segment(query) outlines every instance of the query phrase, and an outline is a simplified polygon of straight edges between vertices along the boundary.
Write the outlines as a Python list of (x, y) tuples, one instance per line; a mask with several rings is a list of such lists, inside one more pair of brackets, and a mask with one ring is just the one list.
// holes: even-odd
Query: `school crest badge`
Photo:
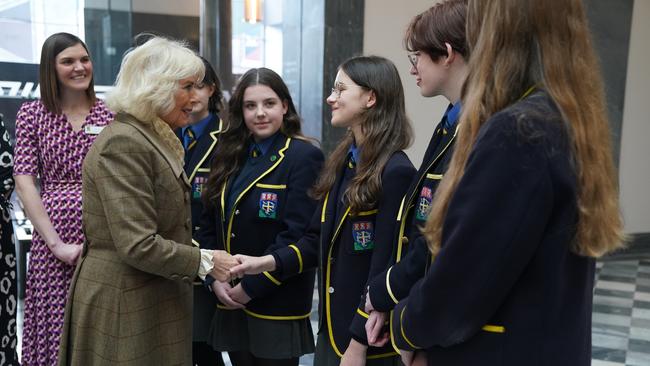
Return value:
[(369, 221), (365, 221), (363, 222), (357, 222), (353, 223), (353, 232), (354, 250), (357, 251), (369, 250), (374, 248), (374, 234), (373, 223)]
[(258, 217), (262, 218), (275, 219), (277, 215), (278, 198), (276, 193), (267, 192), (263, 192), (260, 197), (259, 206)]
[(202, 176), (196, 176), (192, 183), (192, 198), (195, 199), (199, 199), (201, 196), (204, 186), (207, 181), (207, 178)]
[(416, 219), (422, 221), (426, 221), (427, 217), (428, 217), (431, 206), (432, 200), (432, 196), (433, 194), (431, 188), (427, 187), (423, 187), (420, 194), (417, 204), (416, 213)]

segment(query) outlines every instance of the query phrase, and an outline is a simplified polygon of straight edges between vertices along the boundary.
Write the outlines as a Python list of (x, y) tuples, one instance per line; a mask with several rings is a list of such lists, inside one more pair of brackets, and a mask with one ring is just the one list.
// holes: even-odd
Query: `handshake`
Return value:
[(210, 275), (220, 282), (229, 282), (236, 278), (241, 278), (246, 274), (250, 275), (257, 274), (267, 271), (273, 271), (276, 267), (276, 263), (274, 257), (269, 255), (258, 257), (250, 256), (239, 254), (234, 255), (222, 250), (213, 250), (212, 261), (214, 265)]
[(266, 271), (273, 271), (276, 266), (274, 257), (270, 255), (259, 257), (255, 257), (238, 254), (234, 256), (223, 250), (214, 250), (212, 259), (214, 266), (210, 274), (216, 280), (210, 284), (212, 291), (222, 304), (228, 309), (237, 309), (244, 308), (251, 299), (249, 295), (244, 291), (241, 284), (233, 285), (232, 280), (236, 278), (241, 278), (246, 274), (257, 274)]

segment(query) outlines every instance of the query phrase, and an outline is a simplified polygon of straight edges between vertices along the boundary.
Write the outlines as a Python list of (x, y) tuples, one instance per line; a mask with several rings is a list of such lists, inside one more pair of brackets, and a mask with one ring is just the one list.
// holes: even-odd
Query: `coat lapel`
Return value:
[(124, 113), (119, 113), (115, 119), (121, 121), (130, 125), (137, 129), (162, 155), (169, 165), (175, 177), (181, 177), (187, 187), (190, 188), (190, 183), (183, 169), (183, 163), (177, 158), (175, 153), (168, 147), (154, 131), (132, 115)]

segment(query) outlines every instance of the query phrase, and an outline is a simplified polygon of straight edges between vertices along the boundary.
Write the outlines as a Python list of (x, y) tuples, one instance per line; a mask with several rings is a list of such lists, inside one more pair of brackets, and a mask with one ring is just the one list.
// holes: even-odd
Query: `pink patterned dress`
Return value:
[[(82, 193), (81, 177), (83, 160), (96, 137), (100, 126), (106, 126), (114, 116), (99, 99), (92, 108), (80, 131), (74, 131), (64, 115), (56, 115), (48, 111), (40, 101), (36, 101), (24, 103), (17, 114), (14, 175), (28, 175), (40, 177), (41, 197), (46, 210), (55, 229), (64, 243), (76, 245), (83, 244), (84, 238), (82, 231)], [(74, 270), (74, 266), (69, 266), (55, 258), (38, 233), (34, 232), (31, 246), (26, 283), (25, 308), (22, 348), (22, 365), (55, 365), (57, 361), (58, 345), (64, 317), (64, 310), (69, 286)]]

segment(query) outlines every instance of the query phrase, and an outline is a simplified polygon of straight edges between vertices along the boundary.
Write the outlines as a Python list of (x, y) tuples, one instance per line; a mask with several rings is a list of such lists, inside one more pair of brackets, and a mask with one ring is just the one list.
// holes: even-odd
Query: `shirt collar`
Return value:
[(252, 142), (249, 146), (249, 153), (250, 153), (256, 145), (259, 150), (260, 150), (261, 154), (261, 155), (265, 155), (267, 151), (268, 151), (278, 135), (279, 135), (280, 131), (278, 131), (273, 135), (269, 137), (258, 142), (252, 141)]
[(207, 117), (203, 119), (202, 119), (194, 124), (182, 128), (182, 134), (184, 135), (187, 128), (191, 127), (194, 134), (195, 139), (198, 140), (201, 136), (208, 126), (210, 121), (212, 120), (213, 116), (210, 112)]
[(348, 153), (352, 155), (352, 159), (354, 163), (357, 163), (359, 160), (359, 150), (355, 143), (352, 143), (349, 149)]
[(446, 122), (444, 127), (447, 129), (451, 129), (454, 128), (458, 121), (460, 115), (461, 109), (461, 102), (459, 101), (454, 105), (455, 104), (450, 104), (447, 109), (445, 113), (446, 118)]

